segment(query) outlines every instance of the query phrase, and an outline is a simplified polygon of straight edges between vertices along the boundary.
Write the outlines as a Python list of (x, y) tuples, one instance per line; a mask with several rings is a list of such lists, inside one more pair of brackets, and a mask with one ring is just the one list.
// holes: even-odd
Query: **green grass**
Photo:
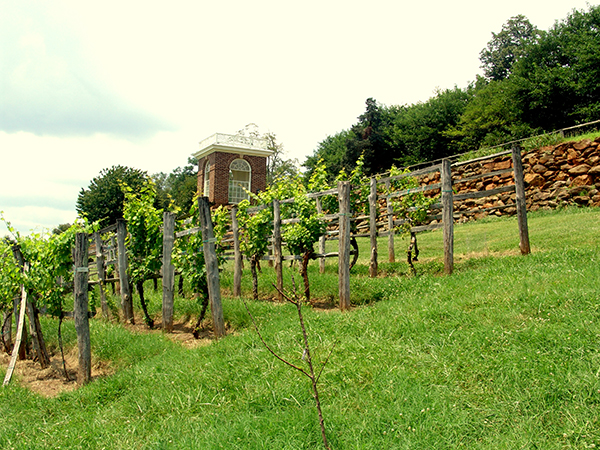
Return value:
[[(332, 449), (571, 449), (600, 448), (600, 211), (596, 209), (570, 209), (554, 212), (537, 212), (528, 217), (533, 254), (525, 257), (518, 254), (518, 232), (515, 218), (495, 219), (455, 226), (455, 274), (443, 276), (441, 232), (419, 235), (421, 254), (416, 276), (411, 276), (404, 262), (380, 263), (389, 276), (367, 278), (367, 240), (359, 242), (362, 256), (352, 274), (352, 298), (357, 307), (347, 313), (306, 309), (305, 314), (317, 361), (323, 361), (334, 345), (332, 356), (321, 377), (321, 400)], [(112, 361), (116, 373), (73, 392), (47, 400), (14, 384), (0, 391), (0, 448), (215, 449), (322, 449), (318, 423), (308, 380), (271, 357), (251, 329), (241, 300), (224, 297), (224, 311), (232, 332), (225, 338), (208, 346), (186, 349), (159, 334), (132, 334), (118, 325), (95, 320), (91, 325), (94, 357)], [(266, 301), (248, 303), (267, 341), (287, 359), (301, 364), (301, 335), (292, 306)], [(311, 264), (312, 289), (317, 298), (337, 297), (337, 269), (334, 260), (328, 260), (326, 274), (319, 275), (316, 262)], [(195, 302), (177, 298), (176, 308), (197, 314)], [(265, 264), (260, 290), (267, 290), (272, 272)], [(43, 322), (49, 341), (55, 325), (49, 318)], [(73, 344), (72, 322), (65, 324), (65, 339)], [(381, 261), (387, 260), (386, 241), (379, 241)], [(407, 242), (398, 240), (396, 254), (403, 257)], [(160, 310), (158, 296), (151, 295), (152, 312)], [(222, 272), (223, 284), (227, 285), (230, 274)], [(244, 278), (245, 292), (249, 292), (250, 282)]]

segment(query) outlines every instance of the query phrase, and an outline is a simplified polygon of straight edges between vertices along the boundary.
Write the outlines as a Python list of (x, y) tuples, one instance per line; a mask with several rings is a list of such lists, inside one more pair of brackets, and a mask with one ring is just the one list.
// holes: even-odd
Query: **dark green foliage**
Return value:
[(311, 156), (308, 156), (303, 165), (306, 169), (306, 179), (310, 178), (321, 160), (324, 164), (326, 168), (328, 181), (332, 182), (340, 171), (343, 169), (349, 172), (352, 170), (353, 165), (346, 165), (345, 156), (347, 152), (347, 142), (354, 139), (354, 133), (349, 130), (344, 130), (332, 136), (329, 136), (318, 144), (317, 148)]
[(387, 130), (390, 147), (394, 149), (394, 163), (404, 166), (424, 161), (439, 159), (455, 154), (458, 147), (452, 136), (445, 133), (458, 123), (473, 95), (471, 89), (464, 90), (456, 88), (437, 91), (435, 96), (424, 103), (419, 103), (409, 106), (388, 108), (391, 126)]
[(491, 80), (500, 81), (508, 78), (512, 71), (514, 64), (523, 56), (527, 53), (529, 45), (536, 43), (541, 34), (539, 30), (529, 22), (529, 21), (523, 14), (510, 18), (503, 26), (499, 33), (492, 33), (493, 38), (488, 43), (487, 47), (480, 52), (480, 59), (485, 76)]
[(521, 14), (508, 20), (480, 54), (485, 77), (478, 76), (476, 80), (464, 89), (459, 88), (439, 90), (429, 100), (410, 105), (394, 106), (379, 105), (372, 97), (367, 100), (366, 111), (348, 131), (343, 131), (323, 140), (312, 155), (304, 163), (310, 178), (320, 159), (325, 162), (330, 183), (342, 168), (349, 173), (360, 155), (364, 155), (364, 171), (368, 174), (387, 172), (393, 164), (405, 166), (438, 159), (548, 132), (600, 119), (600, 6), (590, 6), (588, 10), (573, 10), (566, 19), (558, 22), (547, 32), (541, 32)]
[(98, 222), (103, 226), (107, 226), (115, 223), (117, 219), (123, 218), (123, 205), (125, 196), (121, 188), (122, 183), (127, 185), (135, 192), (139, 191), (146, 183), (147, 173), (141, 170), (118, 165), (102, 170), (99, 175), (93, 179), (87, 189), (81, 189), (76, 204), (76, 209), (78, 213), (87, 219), (90, 223), (94, 222)]
[(574, 10), (565, 20), (558, 22), (546, 33), (540, 39), (537, 45), (529, 47), (527, 52), (515, 66), (513, 77), (517, 87), (515, 97), (523, 113), (523, 121), (534, 127), (550, 130), (597, 119), (600, 114), (600, 6), (591, 7), (587, 12)]
[(187, 213), (190, 209), (197, 191), (197, 162), (194, 158), (190, 157), (186, 166), (176, 168), (169, 174), (160, 172), (151, 176), (156, 185), (157, 196), (156, 194), (155, 206), (162, 210), (171, 210), (176, 209), (182, 212)]

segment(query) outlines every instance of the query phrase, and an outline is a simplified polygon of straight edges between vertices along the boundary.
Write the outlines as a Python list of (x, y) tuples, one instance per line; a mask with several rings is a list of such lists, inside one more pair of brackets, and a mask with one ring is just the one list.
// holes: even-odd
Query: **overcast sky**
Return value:
[[(188, 157), (198, 149), (198, 142), (214, 133), (235, 133), (249, 123), (257, 123), (261, 132), (274, 132), (289, 156), (303, 161), (325, 137), (350, 127), (365, 108), (365, 100), (371, 96), (384, 105), (410, 104), (429, 99), (437, 88), (466, 87), (480, 72), (479, 52), (510, 17), (523, 13), (536, 27), (546, 30), (574, 9), (588, 9), (584, 0), (508, 0), (489, 2), (478, 0), (433, 0), (420, 2), (403, 0), (326, 0), (294, 2), (279, 0), (112, 1), (0, 0), (0, 211), (19, 231), (41, 230), (74, 220), (77, 194), (103, 169), (119, 164), (152, 172), (168, 172), (187, 163)], [(0, 223), (0, 234), (6, 234), (4, 225)]]

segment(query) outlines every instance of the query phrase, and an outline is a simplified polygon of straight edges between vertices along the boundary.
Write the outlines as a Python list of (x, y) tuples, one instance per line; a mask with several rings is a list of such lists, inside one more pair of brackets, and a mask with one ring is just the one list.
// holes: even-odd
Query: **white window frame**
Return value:
[[(249, 199), (249, 194), (245, 191), (251, 191), (251, 187), (252, 173), (250, 164), (244, 159), (239, 158), (231, 161), (229, 168), (229, 186), (228, 199), (230, 204), (236, 204), (245, 199)], [(234, 180), (234, 172), (244, 172), (248, 173), (248, 180)]]

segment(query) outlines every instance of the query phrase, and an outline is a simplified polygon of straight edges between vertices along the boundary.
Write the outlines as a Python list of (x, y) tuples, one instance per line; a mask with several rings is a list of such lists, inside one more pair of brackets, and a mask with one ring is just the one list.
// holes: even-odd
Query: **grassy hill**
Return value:
[[(533, 254), (520, 256), (516, 218), (494, 219), (455, 226), (455, 274), (443, 276), (441, 231), (420, 235), (421, 260), (413, 277), (404, 262), (380, 264), (386, 275), (369, 280), (366, 256), (360, 259), (351, 276), (352, 300), (357, 306), (350, 312), (305, 309), (305, 316), (316, 360), (321, 363), (333, 349), (320, 381), (321, 399), (329, 441), (333, 449), (529, 449), (600, 448), (600, 210), (592, 208), (533, 213), (528, 217)], [(276, 360), (259, 342), (240, 299), (224, 298), (224, 310), (229, 329), (227, 338), (190, 349), (158, 333), (138, 333), (113, 323), (94, 320), (91, 326), (94, 359), (110, 362), (114, 375), (94, 380), (89, 386), (48, 399), (20, 387), (17, 381), (0, 391), (0, 448), (213, 449), (322, 449), (319, 427), (308, 380)], [(292, 306), (266, 301), (248, 303), (268, 343), (289, 360), (302, 365), (301, 332)], [(319, 276), (314, 263), (311, 272), (313, 296), (326, 300), (337, 297), (337, 271), (334, 261), (328, 261), (327, 273)], [(176, 299), (179, 314), (197, 314), (198, 305), (191, 300)], [(273, 278), (270, 269), (264, 266), (260, 291), (266, 292)], [(43, 323), (49, 340), (54, 339), (56, 323), (49, 319)], [(73, 323), (64, 324), (66, 343), (74, 345)], [(387, 260), (385, 240), (380, 241), (380, 261)], [(406, 242), (398, 241), (396, 253), (403, 259)], [(223, 288), (231, 287), (230, 272), (223, 272)], [(157, 295), (150, 304), (157, 313), (160, 301)], [(246, 293), (251, 280), (244, 280)]]

